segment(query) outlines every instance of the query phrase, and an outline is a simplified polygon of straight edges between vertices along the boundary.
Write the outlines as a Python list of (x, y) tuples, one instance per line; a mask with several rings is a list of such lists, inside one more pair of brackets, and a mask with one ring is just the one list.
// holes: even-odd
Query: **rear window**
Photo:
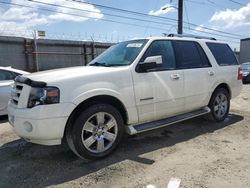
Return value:
[(236, 58), (233, 52), (230, 47), (226, 44), (218, 43), (208, 43), (210, 42), (206, 43), (216, 60), (219, 65), (222, 66), (234, 65), (238, 65), (237, 59)]

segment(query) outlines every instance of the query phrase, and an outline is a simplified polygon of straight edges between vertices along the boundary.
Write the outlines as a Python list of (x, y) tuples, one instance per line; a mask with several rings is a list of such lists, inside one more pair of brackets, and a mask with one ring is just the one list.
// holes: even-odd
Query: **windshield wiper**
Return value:
[(109, 66), (127, 66), (129, 64), (109, 64)]
[(89, 66), (100, 66), (109, 67), (111, 66), (105, 63), (94, 62), (94, 63), (89, 64)]

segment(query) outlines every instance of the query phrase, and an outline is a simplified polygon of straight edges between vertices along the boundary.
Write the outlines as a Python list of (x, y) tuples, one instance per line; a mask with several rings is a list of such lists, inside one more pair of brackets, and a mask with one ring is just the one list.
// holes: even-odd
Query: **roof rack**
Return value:
[(187, 34), (169, 34), (166, 36), (171, 37), (186, 37), (200, 39), (217, 40), (215, 38), (211, 37), (206, 37), (197, 35)]

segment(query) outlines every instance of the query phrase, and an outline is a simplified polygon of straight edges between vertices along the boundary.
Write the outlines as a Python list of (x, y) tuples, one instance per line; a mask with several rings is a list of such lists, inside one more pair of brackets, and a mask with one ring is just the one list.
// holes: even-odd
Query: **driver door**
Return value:
[(175, 57), (174, 52), (171, 41), (163, 40), (156, 40), (158, 41), (153, 41), (146, 51), (142, 58), (139, 62), (144, 62), (146, 58), (154, 56), (162, 56), (162, 64), (157, 64), (155, 68), (142, 72), (138, 71), (138, 63), (136, 70), (132, 72), (133, 76), (136, 104), (138, 112), (139, 118), (140, 123), (164, 118), (178, 114), (185, 110), (184, 106), (183, 89), (184, 91), (183, 70), (175, 70)]

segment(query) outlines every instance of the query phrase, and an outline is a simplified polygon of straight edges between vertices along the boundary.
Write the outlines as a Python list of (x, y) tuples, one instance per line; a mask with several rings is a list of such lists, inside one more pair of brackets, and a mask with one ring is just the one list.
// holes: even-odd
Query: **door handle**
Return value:
[(211, 76), (214, 76), (215, 72), (214, 71), (210, 71), (207, 73)]
[(172, 74), (171, 77), (172, 79), (177, 80), (181, 77), (180, 76), (179, 74)]

